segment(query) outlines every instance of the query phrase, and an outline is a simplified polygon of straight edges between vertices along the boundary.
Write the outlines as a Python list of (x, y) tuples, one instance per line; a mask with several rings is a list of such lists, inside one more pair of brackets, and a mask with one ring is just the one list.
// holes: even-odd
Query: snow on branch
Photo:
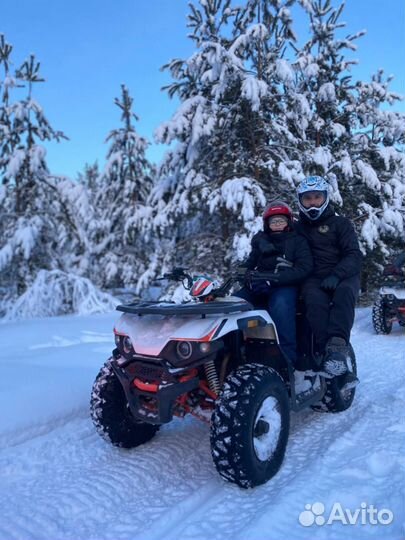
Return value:
[(257, 111), (260, 109), (261, 99), (266, 97), (268, 90), (268, 85), (262, 80), (260, 80), (253, 76), (249, 75), (243, 80), (241, 92), (242, 96), (251, 102), (252, 110)]
[(318, 97), (319, 101), (324, 102), (335, 102), (336, 100), (336, 93), (334, 84), (330, 82), (326, 83), (324, 83), (319, 89), (318, 93)]
[(58, 270), (40, 270), (33, 284), (7, 310), (2, 322), (13, 320), (55, 316), (73, 313), (84, 315), (94, 313), (108, 312), (115, 309), (119, 301), (109, 294), (102, 292), (92, 284), (90, 280)]
[(372, 166), (360, 159), (355, 161), (355, 167), (361, 176), (363, 180), (368, 187), (372, 189), (379, 190), (381, 189), (381, 184), (375, 171)]
[(288, 85), (289, 84), (294, 80), (294, 71), (290, 64), (285, 60), (283, 59), (278, 59), (276, 62), (276, 71), (277, 75), (282, 82)]
[(209, 208), (211, 215), (218, 207), (224, 207), (227, 209), (239, 214), (242, 218), (244, 222), (249, 222), (255, 219), (255, 208), (258, 206), (264, 206), (266, 203), (266, 198), (261, 187), (251, 178), (243, 177), (230, 179), (226, 181), (218, 188), (211, 193), (209, 203)]

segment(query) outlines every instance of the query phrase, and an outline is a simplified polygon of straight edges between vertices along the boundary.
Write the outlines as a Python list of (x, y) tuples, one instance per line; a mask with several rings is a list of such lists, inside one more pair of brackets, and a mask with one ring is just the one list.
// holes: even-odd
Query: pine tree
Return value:
[[(86, 245), (86, 237), (80, 223), (80, 216), (85, 214), (82, 188), (67, 179), (52, 176), (47, 167), (45, 150), (41, 142), (66, 138), (62, 132), (54, 130), (46, 118), (41, 107), (33, 98), (33, 86), (43, 81), (39, 72), (39, 64), (32, 54), (11, 77), (9, 70), (12, 46), (0, 37), (0, 63), (4, 72), (2, 87), (0, 171), (2, 175), (2, 189), (0, 197), (1, 220), (0, 259), (0, 311), (4, 311), (7, 303), (23, 293), (34, 281), (37, 274), (41, 269), (50, 270), (56, 268), (70, 271), (74, 265), (81, 267), (85, 260), (81, 257)], [(23, 100), (11, 101), (10, 90), (16, 85), (27, 88), (27, 95)]]
[(138, 233), (140, 216), (144, 215), (145, 202), (150, 192), (154, 175), (154, 168), (146, 157), (148, 141), (137, 134), (134, 123), (138, 118), (132, 111), (133, 101), (126, 86), (121, 85), (121, 98), (116, 98), (115, 103), (121, 112), (122, 127), (112, 130), (105, 140), (110, 143), (107, 155), (107, 162), (96, 183), (95, 208), (95, 218), (94, 225), (90, 233), (93, 243), (93, 256), (98, 273), (92, 278), (103, 286), (116, 287), (127, 285), (134, 285), (138, 274), (145, 271), (146, 257), (142, 236)]
[(174, 81), (166, 88), (171, 96), (175, 95), (182, 101), (171, 121), (163, 123), (157, 131), (158, 141), (175, 144), (158, 170), (158, 181), (151, 198), (155, 219), (147, 223), (156, 228), (165, 242), (160, 265), (183, 264), (217, 272), (247, 252), (251, 235), (261, 224), (255, 217), (265, 201), (280, 197), (294, 204), (296, 184), (308, 174), (321, 174), (329, 179), (333, 192), (332, 197), (338, 208), (356, 223), (366, 260), (364, 277), (371, 279), (380, 268), (378, 263), (388, 256), (397, 238), (404, 234), (404, 116), (386, 109), (386, 105), (395, 103), (400, 97), (388, 89), (389, 79), (385, 80), (381, 71), (369, 82), (353, 82), (350, 70), (355, 61), (349, 57), (363, 31), (340, 38), (344, 24), (340, 22), (343, 6), (334, 9), (329, 0), (298, 0), (309, 17), (310, 39), (301, 49), (296, 45), (290, 9), (294, 1), (248, 0), (243, 7), (233, 7), (231, 0), (204, 0), (190, 5), (189, 25), (197, 51), (187, 60), (174, 59), (167, 66)]
[[(279, 120), (279, 85), (290, 77), (292, 69), (282, 57), (289, 41), (294, 39), (289, 8), (295, 1), (263, 0), (249, 0), (244, 7), (232, 7), (230, 0), (203, 0), (198, 5), (190, 4), (189, 25), (197, 51), (187, 60), (174, 59), (166, 66), (175, 81), (166, 88), (171, 96), (176, 94), (182, 103), (170, 122), (162, 123), (157, 132), (157, 139), (165, 143), (178, 142), (173, 150), (169, 151), (158, 172), (158, 182), (151, 199), (156, 215), (154, 225), (171, 247), (171, 263), (180, 263), (219, 273), (235, 259), (243, 259), (249, 248), (249, 238), (262, 224), (256, 216), (269, 198), (275, 198), (285, 186), (273, 184), (268, 171), (276, 156), (280, 156), (280, 148), (272, 143), (285, 126)], [(170, 257), (166, 257), (163, 264), (169, 264)]]
[(99, 166), (97, 160), (92, 164), (86, 163), (84, 167), (83, 172), (79, 172), (77, 176), (77, 182), (84, 186), (90, 197), (93, 198), (97, 192), (98, 188), (98, 180), (100, 176)]
[(366, 255), (364, 281), (373, 281), (380, 268), (378, 264), (390, 251), (389, 247), (396, 237), (404, 235), (405, 157), (403, 150), (405, 127), (405, 116), (388, 110), (385, 105), (391, 105), (400, 99), (398, 95), (388, 90), (389, 79), (385, 80), (381, 70), (368, 82), (353, 82), (349, 67), (356, 62), (348, 58), (348, 53), (356, 49), (354, 42), (363, 35), (363, 31), (343, 37), (338, 36), (345, 25), (339, 21), (344, 5), (334, 9), (329, 0), (310, 0), (307, 4), (310, 20), (311, 35), (309, 41), (296, 54), (294, 84), (285, 89), (283, 98), (288, 111), (286, 132), (290, 136), (280, 140), (287, 145), (290, 141), (289, 158), (276, 164), (280, 175), (290, 183), (292, 188), (306, 174), (320, 174), (326, 176), (333, 187), (333, 199), (339, 209), (356, 223), (363, 251)]
[[(13, 134), (11, 129), (10, 118), (8, 113), (10, 89), (16, 86), (16, 79), (10, 75), (10, 66), (12, 49), (13, 49), (12, 45), (6, 42), (4, 35), (0, 33), (0, 67), (2, 67), (4, 72), (3, 78), (0, 82), (1, 95), (0, 114), (0, 174), (3, 176), (8, 162), (15, 146), (15, 142), (13, 139)], [(3, 186), (7, 183), (3, 178)]]

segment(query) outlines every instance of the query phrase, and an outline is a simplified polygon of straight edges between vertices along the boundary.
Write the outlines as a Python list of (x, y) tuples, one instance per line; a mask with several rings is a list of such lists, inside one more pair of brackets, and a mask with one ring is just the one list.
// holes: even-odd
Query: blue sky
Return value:
[[(13, 61), (17, 65), (31, 53), (35, 53), (41, 64), (46, 83), (36, 85), (34, 96), (40, 103), (54, 128), (64, 131), (71, 140), (48, 145), (48, 164), (52, 172), (74, 177), (86, 162), (92, 163), (97, 160), (102, 168), (107, 148), (103, 141), (110, 130), (119, 126), (119, 110), (113, 103), (114, 98), (120, 95), (120, 84), (125, 83), (134, 99), (134, 109), (140, 118), (137, 128), (140, 134), (152, 139), (154, 131), (160, 122), (167, 120), (175, 110), (177, 104), (159, 89), (169, 81), (169, 74), (160, 72), (160, 67), (172, 58), (185, 58), (193, 52), (193, 42), (187, 38), (186, 18), (189, 0), (68, 0), (3, 0), (1, 8), (0, 30), (14, 47)], [(352, 71), (355, 78), (366, 79), (379, 68), (395, 75), (391, 88), (405, 95), (405, 0), (348, 0), (341, 20), (346, 21), (348, 33), (367, 28), (367, 35), (358, 41), (358, 51), (352, 55), (360, 62)], [(154, 145), (149, 150), (149, 157), (157, 162), (163, 154), (165, 147)], [(295, 22), (300, 39), (305, 39), (306, 22), (303, 17)], [(405, 112), (405, 104), (396, 107)]]

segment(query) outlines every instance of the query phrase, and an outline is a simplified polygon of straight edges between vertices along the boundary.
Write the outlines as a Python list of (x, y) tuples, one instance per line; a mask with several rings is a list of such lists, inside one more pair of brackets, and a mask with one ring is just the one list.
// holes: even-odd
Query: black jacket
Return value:
[(299, 235), (294, 231), (275, 233), (270, 233), (262, 231), (254, 235), (251, 242), (252, 250), (244, 265), (249, 269), (275, 273), (278, 262), (277, 258), (282, 257), (294, 264), (291, 268), (283, 269), (276, 273), (271, 281), (276, 285), (280, 286), (297, 285), (307, 277), (311, 272), (313, 268), (313, 262), (311, 253), (306, 239)]
[(304, 236), (307, 240), (312, 252), (314, 263), (314, 276), (320, 278), (333, 274), (342, 280), (360, 274), (362, 255), (360, 250), (356, 233), (352, 224), (349, 219), (335, 214), (332, 207), (328, 206), (321, 217), (315, 221), (311, 221), (302, 212), (298, 223), (295, 227), (296, 231)]

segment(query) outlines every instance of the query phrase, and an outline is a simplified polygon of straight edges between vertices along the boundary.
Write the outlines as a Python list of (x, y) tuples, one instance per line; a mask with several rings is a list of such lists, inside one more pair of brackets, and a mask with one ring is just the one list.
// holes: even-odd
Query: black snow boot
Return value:
[(340, 391), (348, 391), (356, 387), (359, 382), (359, 380), (353, 372), (348, 369), (347, 359), (350, 353), (350, 349), (343, 338), (337, 337), (331, 337), (328, 342), (325, 349), (325, 354), (324, 361), (322, 365), (322, 375), (327, 378), (339, 377), (341, 386)]
[(322, 370), (327, 376), (331, 377), (340, 376), (348, 372), (346, 357), (349, 355), (349, 348), (343, 338), (339, 337), (330, 337), (326, 346), (324, 360), (322, 366)]

